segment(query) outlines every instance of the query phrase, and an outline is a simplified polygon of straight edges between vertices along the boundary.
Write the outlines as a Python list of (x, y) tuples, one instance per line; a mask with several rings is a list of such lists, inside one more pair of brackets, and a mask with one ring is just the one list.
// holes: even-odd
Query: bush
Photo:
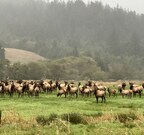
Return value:
[(58, 117), (58, 115), (53, 113), (54, 114), (50, 114), (49, 117), (45, 116), (41, 115), (43, 116), (37, 116), (36, 119), (37, 122), (42, 125), (48, 125), (49, 124)]
[(49, 115), (49, 121), (52, 121), (56, 119), (57, 117), (58, 119), (58, 115), (54, 113), (53, 113)]
[(63, 120), (68, 121), (71, 123), (76, 124), (87, 124), (86, 120), (79, 114), (77, 113), (70, 113), (68, 114), (63, 114), (61, 117)]
[(36, 119), (37, 123), (38, 123), (42, 125), (47, 125), (49, 122), (48, 117), (41, 115), (43, 116), (37, 116)]
[(137, 119), (137, 117), (135, 113), (129, 112), (131, 113), (121, 113), (117, 115), (117, 119), (122, 123), (126, 123), (128, 121), (132, 121), (136, 119)]

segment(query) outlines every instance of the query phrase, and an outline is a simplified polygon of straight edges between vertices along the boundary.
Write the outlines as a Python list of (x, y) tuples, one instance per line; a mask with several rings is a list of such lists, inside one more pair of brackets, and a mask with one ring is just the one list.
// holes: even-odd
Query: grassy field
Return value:
[(140, 98), (138, 97), (130, 99), (124, 98), (124, 100), (121, 96), (115, 97), (107, 97), (107, 103), (96, 103), (94, 96), (90, 97), (83, 97), (80, 95), (77, 99), (74, 97), (66, 97), (68, 98), (60, 97), (56, 97), (56, 92), (48, 95), (44, 93), (37, 97), (30, 97), (25, 96), (19, 99), (16, 94), (12, 99), (7, 96), (0, 98), (0, 109), (2, 112), (2, 118), (0, 130), (0, 134), (5, 135), (65, 135), (109, 135), (113, 134), (116, 135), (122, 135), (129, 134), (140, 135), (144, 134), (144, 122), (143, 124), (144, 118), (144, 97)]

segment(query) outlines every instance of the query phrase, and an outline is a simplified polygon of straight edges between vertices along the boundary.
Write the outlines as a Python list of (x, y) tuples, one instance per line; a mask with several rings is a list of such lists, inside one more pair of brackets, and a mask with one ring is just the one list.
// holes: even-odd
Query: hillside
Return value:
[(9, 60), (9, 61), (13, 63), (16, 62), (20, 62), (24, 63), (35, 62), (39, 60), (47, 60), (45, 58), (37, 54), (32, 52), (19, 49), (11, 48), (5, 48), (5, 58)]

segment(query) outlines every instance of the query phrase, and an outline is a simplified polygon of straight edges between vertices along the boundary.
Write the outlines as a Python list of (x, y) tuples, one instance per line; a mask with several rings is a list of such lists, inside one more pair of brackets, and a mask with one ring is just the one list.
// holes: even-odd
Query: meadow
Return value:
[(124, 99), (119, 95), (116, 97), (107, 97), (106, 103), (98, 103), (97, 105), (94, 95), (90, 97), (82, 97), (80, 94), (78, 98), (73, 97), (69, 97), (65, 98), (56, 96), (56, 92), (51, 94), (41, 93), (39, 97), (28, 97), (26, 96), (18, 98), (15, 94), (14, 97), (10, 98), (6, 95), (0, 98), (1, 121), (1, 127), (0, 134), (5, 135), (65, 135), (105, 135), (112, 134), (116, 135), (131, 134), (137, 135), (144, 134), (144, 122), (143, 124), (144, 118), (144, 97), (140, 98), (138, 96), (132, 99), (124, 98)]

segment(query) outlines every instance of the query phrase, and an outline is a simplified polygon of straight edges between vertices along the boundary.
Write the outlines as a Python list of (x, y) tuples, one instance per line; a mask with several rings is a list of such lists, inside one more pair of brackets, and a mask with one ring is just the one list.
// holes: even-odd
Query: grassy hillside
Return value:
[(40, 60), (47, 60), (45, 58), (37, 54), (32, 52), (19, 49), (11, 48), (5, 48), (5, 58), (9, 60), (9, 61), (13, 63), (16, 62), (20, 62), (25, 63), (34, 62)]

